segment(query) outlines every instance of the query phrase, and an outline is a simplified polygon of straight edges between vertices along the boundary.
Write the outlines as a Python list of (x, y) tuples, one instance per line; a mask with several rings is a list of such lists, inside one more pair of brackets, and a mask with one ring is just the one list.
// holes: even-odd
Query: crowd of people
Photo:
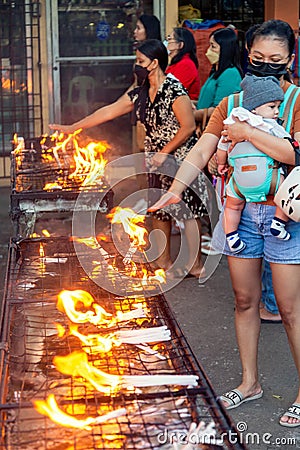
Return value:
[[(295, 96), (295, 102), (288, 102), (292, 84), (290, 69), (294, 61), (295, 37), (289, 24), (280, 20), (269, 20), (254, 28), (250, 41), (246, 81), (241, 82), (244, 75), (239, 63), (237, 34), (229, 27), (212, 32), (207, 53), (212, 69), (206, 84), (200, 90), (195, 42), (189, 30), (182, 28), (174, 28), (163, 43), (159, 35), (153, 36), (146, 30), (150, 22), (141, 16), (134, 34), (136, 43), (135, 83), (119, 99), (70, 125), (52, 124), (50, 128), (68, 133), (98, 125), (130, 112), (145, 128), (144, 145), (149, 187), (165, 193), (157, 200), (150, 199), (151, 205), (148, 210), (152, 217), (152, 228), (160, 231), (157, 244), (159, 250), (155, 265), (165, 268), (169, 277), (192, 275), (199, 278), (205, 276), (199, 244), (195, 250), (195, 235), (201, 236), (201, 218), (207, 211), (208, 194), (204, 170), (210, 160), (214, 160), (220, 139), (228, 152), (228, 163), (218, 154), (219, 171), (228, 170), (227, 182), (228, 195), (213, 234), (213, 245), (216, 250), (226, 255), (235, 299), (235, 327), (242, 369), (242, 381), (237, 387), (229, 390), (220, 397), (225, 408), (231, 409), (263, 396), (257, 363), (262, 293), (262, 262), (271, 270), (272, 282), (269, 274), (267, 281), (273, 288), (296, 368), (300, 376), (300, 224), (285, 217), (283, 222), (274, 202), (274, 195), (282, 177), (286, 172), (278, 167), (294, 166), (297, 143), (300, 139), (300, 96)], [(242, 156), (247, 157), (253, 148), (270, 159), (273, 165), (270, 172), (277, 174), (277, 186), (273, 192), (268, 185), (260, 199), (255, 196), (257, 185), (251, 178), (244, 193), (235, 191), (239, 203), (232, 200), (237, 169), (230, 159), (231, 149), (243, 147), (246, 142), (249, 148)], [(171, 257), (171, 218), (183, 220), (189, 249), (189, 261), (179, 274), (173, 269)], [(294, 402), (279, 419), (280, 426), (298, 427), (300, 423), (300, 388)], [(246, 109), (246, 117), (230, 114), (231, 94), (244, 88), (245, 92), (232, 97), (241, 99), (240, 109)], [(201, 120), (205, 109), (210, 117), (207, 125), (199, 140), (196, 134), (196, 120)], [(279, 128), (276, 119), (283, 114), (280, 104), (291, 104), (287, 120), (282, 124), (286, 131)], [(256, 164), (252, 162), (247, 169), (240, 171), (241, 178), (251, 172)], [(267, 87), (262, 95), (261, 86), (264, 82)], [(274, 121), (267, 124), (265, 117)]]

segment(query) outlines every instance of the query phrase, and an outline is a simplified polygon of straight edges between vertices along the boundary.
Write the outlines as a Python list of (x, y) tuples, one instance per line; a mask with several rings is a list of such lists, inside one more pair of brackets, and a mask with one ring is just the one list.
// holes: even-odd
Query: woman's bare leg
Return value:
[[(254, 259), (238, 258), (229, 256), (228, 261), (232, 285), (235, 295), (235, 324), (237, 341), (239, 349), (242, 368), (242, 383), (236, 388), (242, 393), (245, 398), (261, 392), (261, 387), (258, 378), (257, 360), (258, 348), (258, 343), (260, 328), (259, 305), (261, 294), (261, 259)], [(224, 406), (227, 407), (228, 403), (224, 402)]]
[[(291, 265), (271, 264), (274, 290), (278, 306), (287, 335), (291, 351), (298, 374), (300, 380), (300, 265)], [(297, 423), (300, 425), (300, 421), (296, 419), (283, 416), (281, 419), (282, 422)], [(298, 390), (295, 403), (300, 403), (300, 387)]]
[(157, 266), (166, 270), (172, 266), (172, 262), (170, 252), (171, 228), (171, 220), (165, 221), (159, 220), (152, 217), (152, 230), (156, 230), (155, 236), (155, 240), (157, 245), (157, 250), (158, 258), (154, 261)]
[(201, 274), (204, 275), (202, 271), (203, 265), (201, 259), (201, 219), (192, 219), (184, 221), (185, 231), (188, 247), (188, 262), (186, 266), (190, 273), (199, 278)]

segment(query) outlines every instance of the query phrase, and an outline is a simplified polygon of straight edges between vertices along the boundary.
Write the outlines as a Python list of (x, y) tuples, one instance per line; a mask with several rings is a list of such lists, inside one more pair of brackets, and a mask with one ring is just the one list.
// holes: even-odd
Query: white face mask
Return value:
[(217, 63), (218, 63), (219, 59), (219, 54), (215, 52), (209, 48), (208, 49), (206, 53), (206, 56), (211, 64), (213, 65)]
[(168, 48), (168, 41), (165, 39), (163, 42), (164, 45), (167, 49), (168, 54), (170, 54), (170, 50)]

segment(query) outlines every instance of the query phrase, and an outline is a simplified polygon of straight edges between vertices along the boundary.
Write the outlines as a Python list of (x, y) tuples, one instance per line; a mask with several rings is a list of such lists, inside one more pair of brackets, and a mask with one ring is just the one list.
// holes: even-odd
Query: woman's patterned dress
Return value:
[[(146, 100), (144, 121), (141, 120), (141, 108), (138, 107), (136, 113), (137, 119), (143, 122), (146, 132), (145, 144), (146, 162), (147, 169), (149, 172), (149, 187), (154, 195), (150, 195), (151, 205), (164, 193), (158, 190), (160, 189), (167, 192), (180, 165), (188, 153), (197, 141), (197, 137), (194, 132), (185, 142), (170, 155), (162, 166), (153, 171), (151, 161), (153, 154), (163, 149), (166, 144), (172, 140), (179, 129), (180, 125), (172, 109), (173, 104), (177, 98), (183, 95), (187, 95), (187, 92), (180, 82), (172, 76), (167, 76), (157, 92), (154, 102), (152, 103), (148, 96)], [(190, 187), (185, 190), (183, 194), (183, 200), (187, 207), (183, 207), (179, 204), (174, 204), (151, 214), (156, 218), (160, 220), (170, 220), (170, 215), (179, 220), (183, 220), (200, 217), (207, 212), (205, 206), (208, 202), (208, 194), (206, 184), (206, 177), (201, 171), (197, 178)], [(139, 86), (128, 93), (134, 103), (137, 99), (141, 88)]]

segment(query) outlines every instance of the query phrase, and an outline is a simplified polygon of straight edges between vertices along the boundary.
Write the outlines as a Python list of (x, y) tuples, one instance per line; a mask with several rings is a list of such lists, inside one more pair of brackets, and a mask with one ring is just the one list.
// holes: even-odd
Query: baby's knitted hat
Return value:
[(251, 74), (247, 74), (241, 82), (241, 86), (243, 90), (243, 107), (248, 110), (251, 111), (261, 105), (274, 101), (283, 101), (284, 95), (282, 88), (280, 86), (279, 82), (274, 76), (258, 77)]

